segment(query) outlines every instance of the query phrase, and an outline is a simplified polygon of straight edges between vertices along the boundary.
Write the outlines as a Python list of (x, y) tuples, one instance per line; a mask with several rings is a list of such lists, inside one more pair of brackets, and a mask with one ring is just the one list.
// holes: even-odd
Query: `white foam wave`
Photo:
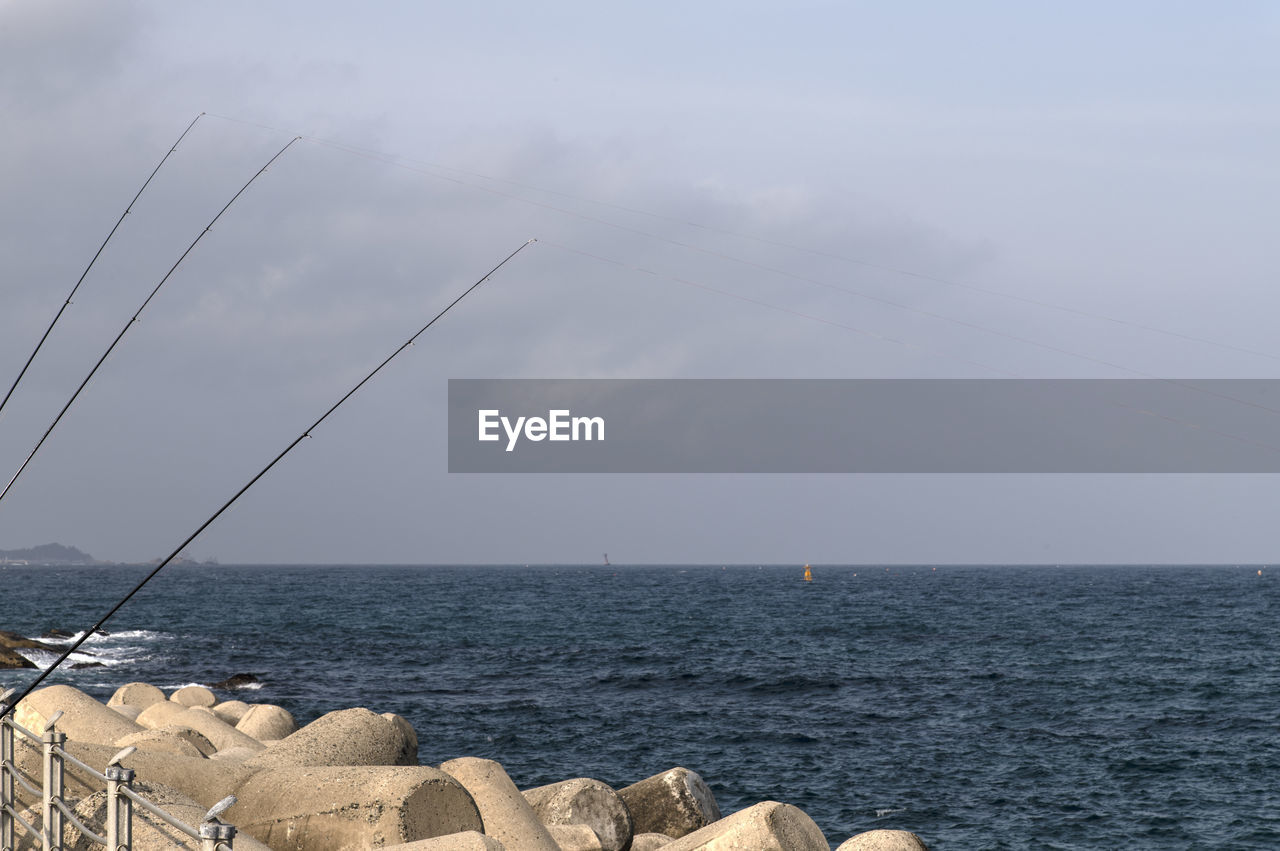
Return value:
[[(65, 665), (87, 664), (96, 663), (106, 667), (110, 667), (134, 661), (133, 657), (121, 658), (76, 652), (68, 657)], [(41, 670), (47, 670), (62, 654), (54, 652), (28, 648), (14, 650), (20, 655), (32, 662)]]
[[(72, 653), (64, 664), (69, 669), (76, 664), (108, 667), (112, 667), (144, 661), (152, 657), (153, 645), (166, 637), (164, 633), (141, 629), (110, 633), (106, 635), (96, 634), (91, 636)], [(24, 648), (17, 651), (42, 670), (47, 670), (61, 655), (63, 651)], [(38, 637), (34, 639), (52, 648), (64, 648), (78, 641), (86, 634), (83, 630), (68, 637)]]
[(876, 809), (875, 814), (876, 818), (882, 818), (895, 813), (905, 812), (905, 808), (885, 808), (881, 809)]
[[(85, 644), (97, 644), (156, 641), (168, 637), (166, 633), (140, 629), (134, 630), (110, 631), (105, 634), (99, 633), (93, 635), (85, 641)], [(35, 640), (51, 644), (68, 644), (80, 640), (85, 634), (82, 629), (68, 637), (35, 636)]]
[(124, 630), (116, 632), (110, 632), (106, 635), (95, 635), (90, 641), (107, 641), (111, 640), (122, 641), (142, 640), (148, 641), (166, 638), (168, 634), (149, 630), (139, 629), (137, 630)]
[[(168, 693), (189, 686), (198, 686), (208, 688), (208, 684), (195, 682), (188, 682), (176, 684), (162, 684), (157, 686), (162, 690)], [(237, 687), (230, 691), (251, 690), (258, 690), (262, 688), (262, 683), (253, 683)]]

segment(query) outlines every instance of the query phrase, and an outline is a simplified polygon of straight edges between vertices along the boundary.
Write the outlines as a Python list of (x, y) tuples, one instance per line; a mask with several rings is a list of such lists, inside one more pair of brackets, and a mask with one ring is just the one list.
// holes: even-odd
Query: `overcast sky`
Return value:
[(110, 561), (164, 556), (363, 375), (475, 279), (531, 236), (539, 239), (341, 409), (190, 548), (222, 562), (485, 563), (614, 563), (1265, 562), (1280, 560), (1274, 532), (1278, 476), (448, 475), (445, 382), (452, 377), (1280, 377), (1277, 200), (1280, 196), (1280, 10), (1271, 2), (898, 3), (788, 2), (462, 4), (297, 2), (197, 4), (0, 0), (0, 393), (6, 388), (127, 202), (194, 116), (203, 116), (122, 224), (0, 420), (0, 479), (6, 481), (85, 374), (166, 271), (233, 193), (293, 135), (303, 136), (224, 216), (165, 285), (0, 506), (0, 549), (62, 541)]

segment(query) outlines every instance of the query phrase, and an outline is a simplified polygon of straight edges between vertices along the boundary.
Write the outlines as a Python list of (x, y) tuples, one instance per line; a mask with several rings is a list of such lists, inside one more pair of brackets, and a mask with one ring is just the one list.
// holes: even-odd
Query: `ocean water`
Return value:
[[(873, 828), (912, 829), (933, 849), (1280, 849), (1280, 569), (1249, 567), (821, 567), (806, 584), (798, 566), (582, 567), (176, 567), (167, 569), (108, 624), (109, 635), (84, 645), (102, 665), (54, 675), (105, 700), (120, 684), (140, 679), (167, 688), (253, 672), (262, 685), (224, 697), (282, 704), (304, 723), (327, 711), (354, 706), (401, 713), (418, 729), (423, 764), (469, 754), (499, 760), (522, 788), (584, 775), (619, 786), (680, 764), (704, 776), (726, 814), (766, 798), (795, 804), (811, 815), (834, 844)], [(52, 626), (74, 631), (91, 624), (143, 575), (142, 569), (0, 567), (0, 628), (36, 635)], [(30, 673), (0, 671), (6, 686), (29, 681)]]

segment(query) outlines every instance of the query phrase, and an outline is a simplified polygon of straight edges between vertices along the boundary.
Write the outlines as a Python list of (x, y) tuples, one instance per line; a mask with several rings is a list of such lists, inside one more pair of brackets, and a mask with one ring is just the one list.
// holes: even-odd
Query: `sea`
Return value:
[[(303, 724), (333, 710), (357, 706), (404, 715), (417, 730), (424, 765), (468, 754), (500, 761), (521, 789), (585, 775), (619, 787), (678, 765), (700, 773), (726, 814), (767, 799), (787, 802), (807, 811), (834, 845), (876, 827), (914, 831), (934, 851), (945, 849), (1279, 849), (1280, 822), (1280, 566), (932, 566), (814, 565), (807, 583), (801, 565), (559, 566), (173, 566), (124, 606), (72, 661), (99, 665), (57, 671), (48, 682), (67, 682), (105, 701), (119, 685), (140, 680), (168, 689), (252, 673), (260, 682), (221, 697), (283, 705)], [(36, 636), (53, 627), (77, 633), (94, 623), (147, 572), (142, 567), (0, 567), (0, 628)], [(21, 686), (32, 672), (0, 671), (0, 683)]]

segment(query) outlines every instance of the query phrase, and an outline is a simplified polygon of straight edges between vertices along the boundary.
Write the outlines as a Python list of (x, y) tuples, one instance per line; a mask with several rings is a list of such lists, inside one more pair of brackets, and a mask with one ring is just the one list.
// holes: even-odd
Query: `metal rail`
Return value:
[[(194, 827), (173, 816), (132, 789), (135, 772), (118, 764), (137, 749), (128, 747), (114, 755), (102, 773), (66, 751), (66, 734), (55, 728), (63, 713), (55, 712), (39, 735), (21, 726), (5, 710), (13, 689), (0, 696), (0, 851), (15, 851), (19, 827), (25, 836), (39, 838), (41, 851), (62, 851), (64, 827), (69, 823), (93, 843), (110, 851), (132, 851), (133, 815), (135, 805), (166, 823), (193, 841), (188, 847), (202, 851), (234, 851), (235, 827), (220, 821), (218, 816), (236, 802), (234, 796), (224, 799), (207, 812), (199, 827)], [(97, 833), (80, 819), (65, 798), (65, 773), (68, 763), (88, 778), (103, 785), (106, 796), (105, 834)], [(39, 747), (42, 753), (42, 776), (38, 781), (25, 774), (17, 765), (17, 743), (20, 737), (27, 748)], [(39, 825), (34, 825), (20, 814), (24, 811), (35, 811), (35, 799), (39, 799)], [(24, 807), (16, 792), (19, 788), (33, 799)]]

